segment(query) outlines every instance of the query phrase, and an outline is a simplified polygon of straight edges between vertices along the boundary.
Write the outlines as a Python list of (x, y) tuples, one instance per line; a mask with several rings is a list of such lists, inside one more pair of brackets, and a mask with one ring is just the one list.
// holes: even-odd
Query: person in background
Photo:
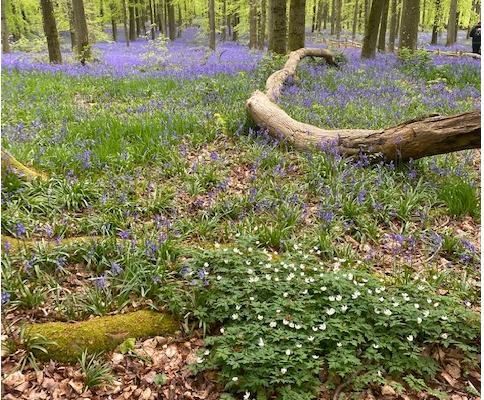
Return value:
[(481, 21), (479, 21), (472, 29), (470, 33), (470, 37), (472, 37), (472, 52), (477, 54), (481, 54)]

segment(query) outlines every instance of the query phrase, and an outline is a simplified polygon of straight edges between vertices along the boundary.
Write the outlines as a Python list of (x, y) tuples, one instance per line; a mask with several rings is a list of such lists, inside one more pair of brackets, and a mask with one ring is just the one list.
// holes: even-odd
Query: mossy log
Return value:
[(306, 56), (324, 57), (329, 65), (335, 63), (330, 51), (322, 49), (303, 48), (291, 52), (284, 68), (271, 75), (266, 82), (266, 94), (256, 90), (247, 101), (246, 106), (248, 112), (256, 124), (267, 130), (269, 134), (278, 139), (285, 141), (297, 149), (304, 150), (311, 148), (335, 148), (341, 155), (352, 156), (364, 153), (371, 156), (369, 161), (376, 162), (383, 160), (405, 161), (423, 157), (468, 149), (480, 148), (481, 138), (481, 111), (477, 110), (452, 116), (430, 116), (407, 121), (389, 128), (376, 130), (356, 129), (343, 129), (327, 130), (292, 119), (289, 115), (273, 102), (281, 95), (282, 88), (287, 79), (295, 75), (298, 64)]
[(18, 177), (31, 181), (37, 179), (46, 179), (45, 175), (37, 172), (27, 167), (14, 158), (13, 156), (3, 150), (1, 152), (1, 159), (2, 179), (7, 172), (14, 172)]
[(30, 336), (41, 334), (46, 340), (56, 342), (56, 345), (46, 345), (47, 354), (42, 352), (34, 353), (38, 358), (44, 360), (52, 360), (69, 363), (75, 363), (86, 348), (89, 354), (114, 350), (117, 346), (128, 338), (146, 338), (175, 332), (179, 327), (179, 321), (168, 314), (145, 310), (135, 312), (94, 318), (86, 321), (72, 323), (64, 322), (53, 322), (27, 325), (26, 330)]

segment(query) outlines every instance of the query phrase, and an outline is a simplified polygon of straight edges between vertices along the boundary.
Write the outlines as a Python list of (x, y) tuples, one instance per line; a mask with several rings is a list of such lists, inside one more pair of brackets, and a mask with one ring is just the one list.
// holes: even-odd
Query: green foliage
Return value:
[(56, 342), (47, 340), (44, 336), (38, 333), (30, 334), (27, 330), (26, 326), (22, 325), (18, 330), (13, 331), (10, 326), (4, 326), (6, 335), (7, 333), (7, 338), (2, 343), (2, 348), (4, 345), (10, 354), (16, 353), (17, 365), (18, 370), (23, 371), (29, 363), (37, 372), (40, 369), (37, 363), (37, 357), (39, 353), (47, 354), (46, 346), (57, 346)]
[(79, 359), (80, 364), (84, 375), (84, 379), (85, 391), (92, 389), (98, 386), (105, 385), (109, 386), (111, 384), (115, 381), (115, 377), (111, 373), (111, 371), (108, 363), (100, 359), (101, 357), (101, 353), (96, 353), (89, 356), (86, 348), (82, 353)]
[(426, 282), (413, 282), (407, 285), (392, 286), (364, 272), (352, 269), (351, 263), (339, 258), (331, 262), (323, 262), (298, 246), (282, 255), (239, 243), (239, 247), (227, 247), (206, 251), (191, 261), (191, 268), (196, 270), (202, 261), (210, 267), (210, 290), (205, 293), (206, 303), (199, 306), (211, 311), (203, 314), (208, 324), (221, 328), (206, 339), (207, 349), (201, 354), (195, 369), (217, 369), (227, 389), (234, 393), (250, 392), (262, 399), (275, 390), (279, 398), (287, 398), (289, 391), (300, 398), (313, 398), (318, 384), (318, 371), (323, 368), (359, 387), (374, 381), (383, 375), (407, 377), (412, 373), (425, 383), (425, 379), (434, 376), (439, 369), (438, 363), (424, 354), (425, 343), (459, 347), (473, 355), (478, 353), (479, 315), (466, 310), (456, 298), (435, 295)]
[(474, 182), (472, 182), (465, 180), (452, 178), (450, 179), (445, 179), (442, 184), (438, 189), (438, 196), (445, 204), (449, 210), (449, 214), (457, 216), (464, 216), (468, 214), (475, 218), (480, 218), (480, 199), (479, 190)]

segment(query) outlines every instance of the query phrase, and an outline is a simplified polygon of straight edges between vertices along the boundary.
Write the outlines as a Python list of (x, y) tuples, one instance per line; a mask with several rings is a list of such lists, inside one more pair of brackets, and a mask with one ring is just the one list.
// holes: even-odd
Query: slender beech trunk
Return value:
[(249, 0), (249, 48), (254, 49), (257, 47), (257, 0)]
[(384, 3), (382, 11), (380, 26), (378, 44), (378, 51), (383, 52), (385, 52), (386, 48), (386, 37), (387, 25), (389, 6), (389, 1), (391, 0), (385, 0)]
[(222, 3), (222, 12), (221, 25), (220, 29), (221, 33), (220, 39), (221, 41), (225, 41), (226, 40), (227, 30), (227, 0), (223, 0)]
[(311, 32), (315, 32), (316, 28), (317, 18), (317, 0), (313, 0), (312, 15)]
[(277, 0), (268, 0), (268, 28), (268, 50), (272, 49), (274, 45), (273, 42), (274, 38), (274, 34), (273, 23), (274, 25), (273, 18), (273, 13), (272, 11), (274, 7), (274, 6), (273, 2)]
[(447, 30), (446, 46), (452, 46), (455, 42), (456, 25), (457, 7), (457, 0), (451, 0), (450, 6), (448, 23)]
[(181, 37), (182, 33), (182, 30), (183, 22), (181, 8), (180, 4), (178, 4), (178, 26), (177, 37)]
[(397, 0), (392, 0), (391, 7), (390, 29), (389, 36), (389, 52), (394, 52), (395, 46), (396, 23), (397, 15)]
[(336, 4), (337, 0), (332, 0), (331, 3), (331, 25), (330, 34), (332, 37), (335, 33), (336, 15)]
[(368, 22), (366, 25), (361, 54), (361, 58), (374, 58), (376, 55), (376, 47), (379, 27), (381, 19), (381, 16), (385, 0), (373, 0), (369, 16)]
[(278, 54), (286, 54), (287, 40), (286, 36), (287, 34), (287, 23), (286, 4), (286, 0), (272, 0), (271, 4), (272, 6), (270, 12), (272, 15), (272, 23), (269, 28), (270, 32), (272, 31), (272, 48), (269, 48), (269, 51), (272, 51)]
[(75, 52), (76, 46), (76, 34), (75, 27), (74, 16), (72, 8), (72, 2), (71, 0), (67, 0), (66, 3), (69, 25), (69, 29), (71, 44), (71, 49), (74, 53)]
[(335, 27), (335, 31), (337, 39), (340, 39), (340, 36), (342, 28), (341, 26), (342, 20), (342, 1), (344, 0), (335, 0), (336, 4), (336, 8)]
[(5, 0), (1, 0), (1, 31), (2, 49), (2, 53), (6, 54), (10, 52), (9, 37), (10, 36), (8, 26), (6, 14), (6, 2)]
[(357, 27), (358, 23), (358, 9), (359, 7), (358, 0), (355, 0), (355, 4), (353, 18), (352, 35), (352, 39), (355, 40), (356, 36)]
[(49, 60), (51, 63), (60, 64), (62, 63), (62, 58), (58, 33), (52, 0), (41, 0), (41, 7), (42, 11), (44, 32), (46, 37), (49, 55)]
[(208, 8), (209, 20), (209, 46), (210, 50), (215, 51), (216, 42), (215, 39), (215, 0), (209, 0)]
[(116, 4), (113, 2), (111, 2), (109, 6), (110, 6), (111, 16), (112, 36), (114, 42), (117, 42), (117, 15)]
[(128, 29), (128, 25), (127, 10), (126, 0), (122, 0), (122, 6), (123, 22), (124, 34), (127, 47), (129, 47), (130, 40), (129, 39), (130, 33)]
[(137, 37), (136, 32), (136, 25), (135, 6), (133, 2), (132, 1), (134, 0), (127, 0), (131, 2), (129, 2), (129, 40), (131, 41), (135, 41)]
[(168, 0), (167, 2), (168, 16), (168, 21), (169, 37), (172, 42), (176, 39), (176, 29), (175, 12), (175, 8), (173, 2), (173, 0)]
[(406, 48), (412, 50), (417, 50), (418, 27), (419, 15), (420, 15), (419, 8), (420, 0), (404, 0), (403, 5), (399, 49)]
[(140, 0), (136, 0), (135, 12), (136, 14), (136, 33), (137, 37), (141, 37), (142, 36), (141, 29), (145, 30), (144, 24), (142, 22), (142, 7), (141, 2)]
[(232, 40), (234, 41), (238, 41), (238, 27), (240, 20), (239, 11), (235, 9), (232, 15), (233, 26), (232, 29)]
[(288, 43), (288, 50), (291, 51), (301, 48), (305, 47), (305, 14), (306, 0), (290, 0), (289, 20)]
[(89, 40), (89, 36), (83, 0), (72, 0), (74, 18), (76, 34), (76, 47), (78, 56), (82, 60), (87, 60), (91, 58), (91, 52)]
[(324, 0), (319, 0), (317, 18), (317, 22), (316, 29), (318, 33), (319, 31), (320, 33), (323, 20), (323, 12), (325, 7), (324, 2)]
[(267, 14), (266, 9), (267, 5), (266, 0), (261, 0), (260, 24), (260, 26), (258, 44), (259, 50), (263, 50), (265, 45), (266, 31), (266, 16)]

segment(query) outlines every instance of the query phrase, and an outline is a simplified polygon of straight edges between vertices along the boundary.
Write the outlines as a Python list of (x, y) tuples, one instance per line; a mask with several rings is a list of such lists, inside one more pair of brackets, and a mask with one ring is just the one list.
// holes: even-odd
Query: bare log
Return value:
[(247, 101), (246, 108), (256, 124), (267, 130), (272, 136), (285, 141), (294, 147), (302, 150), (314, 147), (324, 148), (335, 147), (341, 155), (353, 156), (362, 152), (373, 156), (371, 161), (387, 160), (400, 160), (405, 161), (433, 155), (475, 148), (480, 148), (481, 112), (477, 110), (452, 116), (428, 116), (404, 122), (398, 125), (384, 129), (377, 130), (355, 129), (343, 129), (327, 130), (295, 120), (273, 102), (281, 95), (282, 87), (289, 77), (294, 76), (300, 60), (307, 56), (324, 57), (329, 64), (334, 64), (332, 54), (328, 50), (320, 49), (303, 48), (290, 53), (289, 58), (284, 68), (271, 75), (266, 82), (266, 94), (256, 90)]
[(284, 68), (273, 73), (266, 81), (266, 93), (270, 100), (273, 101), (279, 97), (284, 84), (290, 77), (294, 76), (298, 65), (301, 60), (307, 56), (318, 57), (323, 57), (329, 65), (333, 65), (334, 63), (333, 57), (331, 52), (325, 49), (311, 48), (302, 48), (295, 51), (291, 52), (289, 57), (285, 64)]

